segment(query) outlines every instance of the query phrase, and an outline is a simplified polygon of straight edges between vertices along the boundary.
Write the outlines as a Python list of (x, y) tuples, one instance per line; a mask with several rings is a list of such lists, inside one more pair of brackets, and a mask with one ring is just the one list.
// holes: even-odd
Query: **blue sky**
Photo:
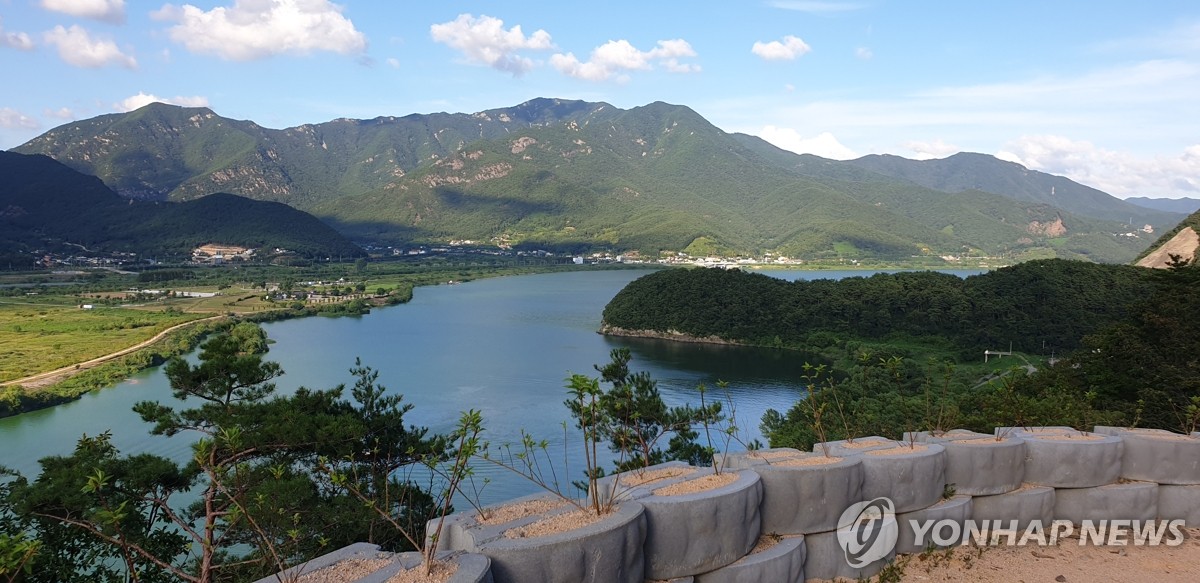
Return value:
[(812, 0), (544, 2), (408, 2), (348, 0), (225, 0), (190, 4), (112, 0), (0, 0), (0, 148), (10, 148), (65, 122), (135, 108), (151, 100), (209, 107), (221, 115), (279, 128), (336, 119), (438, 112), (472, 112), (509, 106), (537, 97), (581, 99), (630, 108), (656, 101), (687, 105), (724, 130), (758, 135), (784, 148), (843, 160), (877, 152), (924, 159), (967, 150), (992, 154), (1106, 190), (1117, 196), (1200, 196), (1200, 3), (1189, 1), (1034, 1)]

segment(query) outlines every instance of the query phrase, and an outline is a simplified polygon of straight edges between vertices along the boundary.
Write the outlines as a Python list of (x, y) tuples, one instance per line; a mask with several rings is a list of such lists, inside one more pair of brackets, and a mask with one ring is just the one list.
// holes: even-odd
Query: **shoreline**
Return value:
[(631, 330), (602, 323), (597, 333), (602, 335), (624, 337), (658, 339), (692, 343), (741, 346), (756, 346), (744, 342), (725, 339), (715, 335), (701, 337), (695, 336), (672, 330), (663, 332), (651, 330)]
[[(118, 351), (82, 362), (22, 378), (0, 383), (0, 418), (15, 416), (52, 407), (77, 400), (87, 393), (108, 387), (139, 372), (158, 365), (173, 357), (182, 355), (195, 348), (208, 335), (236, 322), (245, 321), (259, 323), (315, 316), (361, 315), (375, 308), (406, 303), (412, 298), (411, 287), (407, 294), (397, 297), (376, 298), (367, 301), (366, 311), (349, 311), (345, 308), (354, 300), (322, 305), (306, 306), (303, 310), (280, 309), (241, 315), (222, 314), (181, 323), (161, 332), (150, 339)], [(37, 384), (30, 386), (20, 384), (32, 380)], [(182, 344), (170, 345), (182, 339)], [(49, 379), (53, 381), (37, 383)]]
[[(184, 322), (145, 341), (113, 353), (18, 379), (0, 382), (0, 419), (48, 408), (80, 399), (84, 394), (108, 387), (136, 373), (161, 364), (171, 357), (182, 355), (198, 346), (205, 336), (217, 330), (224, 324), (246, 321), (259, 323), (315, 316), (359, 316), (370, 313), (370, 309), (404, 304), (411, 300), (416, 287), (444, 285), (445, 281), (440, 279), (421, 283), (408, 283), (406, 293), (366, 299), (365, 311), (347, 310), (353, 299), (336, 303), (309, 305), (299, 310), (285, 308), (230, 316), (226, 314)], [(466, 280), (529, 274), (520, 272), (520, 269), (500, 268), (491, 273), (476, 274)], [(158, 349), (193, 331), (193, 323), (201, 332), (185, 339), (185, 344), (162, 351)], [(20, 383), (62, 374), (51, 383), (42, 383), (29, 387)], [(536, 270), (531, 273), (553, 272), (558, 270), (551, 269), (546, 271)], [(82, 365), (98, 361), (86, 367)]]

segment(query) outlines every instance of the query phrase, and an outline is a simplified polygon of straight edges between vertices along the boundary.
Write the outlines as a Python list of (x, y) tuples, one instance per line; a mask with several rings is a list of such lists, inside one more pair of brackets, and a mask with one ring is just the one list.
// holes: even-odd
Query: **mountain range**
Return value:
[(1191, 213), (1195, 212), (1200, 209), (1200, 199), (1185, 197), (1175, 199), (1167, 198), (1135, 197), (1131, 197), (1124, 200), (1133, 204), (1147, 208), (1170, 212)]
[(77, 172), (46, 156), (0, 152), (0, 253), (10, 260), (26, 261), (31, 251), (73, 252), (131, 252), (149, 256), (187, 256), (194, 248), (210, 242), (271, 250), (280, 248), (301, 256), (323, 258), (332, 256), (353, 257), (364, 255), (364, 251), (315, 217), (278, 202), (257, 201), (226, 193), (217, 193), (184, 202), (136, 201), (120, 197), (96, 177)]
[(515, 106), (468, 114), (435, 113), (358, 120), (346, 119), (282, 129), (267, 129), (253, 122), (224, 118), (208, 109), (152, 104), (134, 111), (67, 123), (13, 150), (48, 155), (78, 171), (96, 176), (123, 197), (142, 201), (191, 200), (218, 191), (287, 204), (312, 213), (354, 240), (383, 243), (441, 243), (456, 239), (508, 246), (580, 251), (598, 249), (734, 254), (774, 253), (803, 257), (897, 257), (975, 254), (1020, 259), (1055, 256), (1110, 262), (1128, 262), (1158, 236), (1145, 231), (1171, 229), (1186, 215), (1133, 205), (1072, 181), (978, 154), (959, 154), (943, 160), (919, 161), (877, 155), (844, 162), (784, 151), (754, 136), (724, 132), (687, 107), (658, 102), (625, 110), (603, 103), (541, 98)]

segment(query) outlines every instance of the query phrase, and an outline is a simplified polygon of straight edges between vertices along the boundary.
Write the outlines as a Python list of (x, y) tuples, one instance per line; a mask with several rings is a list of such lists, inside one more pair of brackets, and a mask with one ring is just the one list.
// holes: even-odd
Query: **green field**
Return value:
[(204, 317), (206, 314), (144, 309), (97, 307), (85, 310), (79, 307), (78, 298), (59, 296), (40, 300), (0, 298), (0, 382), (7, 381), (67, 366), (118, 351), (149, 339), (171, 326)]

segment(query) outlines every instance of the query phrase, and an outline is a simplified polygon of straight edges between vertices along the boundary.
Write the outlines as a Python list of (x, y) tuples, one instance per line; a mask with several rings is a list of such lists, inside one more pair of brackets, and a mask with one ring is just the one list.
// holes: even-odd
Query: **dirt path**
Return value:
[(151, 345), (159, 341), (168, 334), (181, 328), (201, 322), (210, 321), (226, 317), (222, 315), (218, 315), (186, 322), (172, 326), (166, 329), (147, 340), (127, 348), (80, 363), (18, 379), (2, 382), (0, 386), (22, 385), (26, 390), (33, 391), (47, 387), (67, 379), (74, 375), (109, 361), (126, 355)]
[(1125, 583), (1195, 583), (1200, 577), (1200, 529), (1189, 528), (1184, 531), (1187, 537), (1183, 544), (1174, 547), (1118, 546), (1081, 546), (1077, 535), (1061, 540), (1057, 546), (1039, 547), (986, 547), (980, 552), (979, 547), (959, 547), (948, 553), (943, 551), (911, 556), (903, 568), (903, 575), (897, 580), (901, 583), (956, 583), (967, 581), (975, 583), (1068, 583), (1118, 582)]

